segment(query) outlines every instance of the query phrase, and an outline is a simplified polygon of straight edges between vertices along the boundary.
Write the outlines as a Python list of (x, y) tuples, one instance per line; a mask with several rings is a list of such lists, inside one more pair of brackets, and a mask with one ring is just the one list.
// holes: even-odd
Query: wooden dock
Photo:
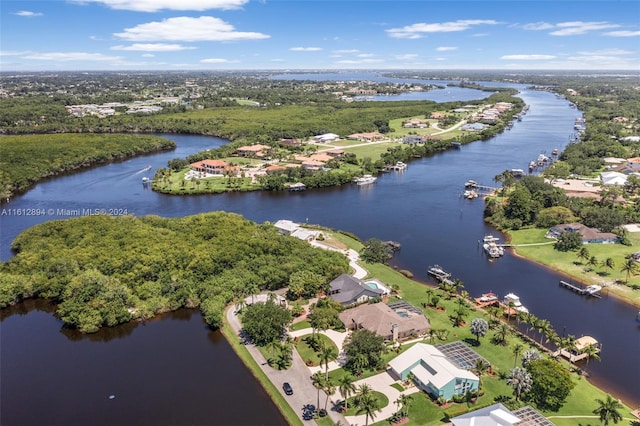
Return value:
[(561, 280), (559, 282), (560, 286), (568, 289), (572, 291), (581, 295), (586, 295), (601, 298), (601, 295), (596, 292), (600, 289), (594, 291), (587, 286), (586, 287), (582, 285), (578, 284), (574, 284)]

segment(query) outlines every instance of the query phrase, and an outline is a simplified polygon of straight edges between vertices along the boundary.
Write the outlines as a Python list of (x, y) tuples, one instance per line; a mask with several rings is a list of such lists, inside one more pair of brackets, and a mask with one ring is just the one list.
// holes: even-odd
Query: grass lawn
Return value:
[[(625, 271), (621, 273), (621, 268), (625, 261), (625, 256), (639, 250), (640, 244), (640, 233), (628, 233), (632, 246), (627, 246), (619, 244), (589, 244), (585, 245), (590, 255), (596, 258), (599, 263), (608, 258), (612, 258), (616, 266), (612, 269), (608, 269), (599, 265), (595, 267), (588, 267), (584, 260), (578, 259), (576, 251), (561, 252), (554, 249), (552, 245), (517, 247), (517, 253), (524, 257), (545, 265), (555, 270), (566, 273), (576, 280), (590, 284), (598, 284), (606, 287), (600, 292), (604, 294), (609, 292), (627, 300), (640, 307), (640, 275), (633, 276), (629, 278), (628, 284), (639, 288), (635, 290), (629, 286), (623, 285), (627, 278)], [(544, 242), (549, 242), (544, 237), (546, 230), (542, 229), (527, 229), (509, 232), (512, 244), (526, 244)]]
[[(379, 408), (385, 408), (389, 403), (388, 397), (384, 394), (380, 392), (373, 390), (371, 393), (373, 397), (377, 400)], [(347, 401), (348, 410), (343, 414), (346, 416), (354, 416), (359, 415), (357, 412), (358, 410), (354, 402), (355, 397), (350, 397)], [(362, 414), (364, 413), (359, 413)]]
[(348, 147), (343, 148), (345, 152), (349, 152), (355, 154), (357, 158), (362, 158), (369, 157), (374, 162), (380, 159), (381, 155), (387, 152), (387, 148), (391, 147), (398, 146), (398, 143), (390, 142), (370, 144), (364, 146)]
[(204, 178), (193, 182), (185, 180), (184, 177), (188, 170), (186, 169), (179, 172), (174, 172), (170, 177), (166, 183), (161, 181), (154, 183), (154, 187), (163, 192), (168, 192), (180, 194), (215, 193), (220, 193), (232, 190), (245, 191), (257, 190), (261, 186), (251, 183), (251, 178), (232, 178), (230, 182), (229, 178), (219, 177)]
[[(316, 366), (320, 365), (320, 360), (318, 356), (318, 352), (314, 351), (312, 347), (305, 341), (305, 338), (310, 336), (313, 334), (309, 333), (308, 335), (301, 336), (299, 340), (295, 344), (296, 349), (304, 362), (309, 366)], [(335, 348), (337, 353), (338, 351), (336, 346), (330, 338), (322, 334), (318, 334), (320, 340), (322, 345), (327, 346), (331, 346)]]
[(299, 322), (291, 324), (291, 326), (289, 328), (290, 331), (295, 331), (304, 329), (309, 328), (311, 328), (309, 321), (304, 320)]

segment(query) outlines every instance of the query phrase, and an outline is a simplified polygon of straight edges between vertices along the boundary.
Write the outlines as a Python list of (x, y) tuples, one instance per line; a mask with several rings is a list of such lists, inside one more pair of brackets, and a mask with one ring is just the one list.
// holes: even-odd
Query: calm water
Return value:
[[(33, 217), (2, 217), (1, 258), (10, 258), (10, 241), (21, 231), (39, 222), (66, 217), (55, 213), (59, 209), (120, 208), (137, 215), (154, 214), (172, 217), (217, 210), (237, 212), (256, 222), (273, 221), (281, 218), (324, 225), (356, 233), (362, 240), (372, 237), (399, 241), (403, 248), (393, 261), (399, 268), (412, 270), (417, 278), (426, 280), (426, 268), (436, 262), (462, 280), (472, 296), (491, 290), (501, 295), (514, 291), (534, 315), (551, 320), (559, 334), (592, 335), (603, 344), (602, 362), (592, 361), (587, 368), (594, 380), (631, 404), (640, 405), (640, 364), (637, 357), (640, 349), (640, 325), (634, 321), (636, 309), (611, 298), (587, 299), (558, 287), (559, 275), (509, 254), (494, 262), (487, 261), (476, 242), (492, 230), (482, 222), (483, 202), (478, 199), (469, 201), (460, 197), (463, 182), (470, 178), (491, 186), (494, 176), (509, 168), (524, 168), (541, 153), (565, 146), (579, 112), (549, 93), (524, 90), (521, 95), (530, 106), (530, 112), (513, 129), (489, 141), (473, 143), (458, 150), (411, 162), (406, 172), (385, 174), (371, 187), (352, 186), (299, 193), (244, 193), (210, 196), (178, 197), (158, 194), (142, 187), (140, 171), (147, 165), (163, 167), (169, 159), (225, 143), (212, 137), (168, 136), (180, 144), (176, 152), (151, 155), (45, 182), (3, 207), (52, 209), (52, 215)], [(192, 423), (205, 423), (212, 410), (223, 411), (233, 407), (235, 397), (217, 399), (215, 391), (230, 386), (246, 389), (243, 402), (255, 398), (258, 404), (267, 398), (249, 375), (232, 381), (209, 370), (223, 363), (225, 372), (243, 370), (226, 343), (205, 328), (197, 313), (182, 321), (172, 316), (129, 330), (128, 325), (108, 331), (122, 336), (106, 343), (87, 338), (73, 341), (60, 332), (60, 323), (50, 314), (32, 310), (29, 314), (8, 316), (2, 323), (2, 424), (15, 424), (26, 409), (36, 425), (38, 413), (57, 412), (63, 424), (93, 422), (91, 406), (96, 403), (98, 415), (119, 403), (116, 416), (105, 420), (175, 424), (175, 418), (160, 415), (153, 419), (153, 410), (163, 411), (167, 405), (159, 395), (170, 397), (176, 412), (194, 416)], [(281, 421), (279, 414), (264, 409), (258, 418), (271, 424)], [(239, 414), (250, 416), (246, 423), (256, 422), (255, 411), (240, 409)], [(201, 391), (203, 398), (194, 402), (191, 386)], [(203, 374), (179, 371), (183, 367), (193, 368)], [(36, 411), (25, 399), (40, 402)], [(135, 367), (125, 368), (125, 364), (139, 360)], [(121, 398), (120, 391), (136, 389)], [(199, 355), (187, 360), (179, 354)], [(115, 400), (108, 400), (108, 394), (118, 394)], [(67, 392), (57, 392), (63, 382)], [(112, 381), (102, 386), (103, 376)], [(112, 373), (98, 375), (103, 368)], [(55, 363), (48, 364), (56, 352)]]

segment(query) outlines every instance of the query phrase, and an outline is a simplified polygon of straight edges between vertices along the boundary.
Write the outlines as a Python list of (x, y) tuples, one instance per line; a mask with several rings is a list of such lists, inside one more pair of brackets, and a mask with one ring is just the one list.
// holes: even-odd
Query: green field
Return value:
[[(590, 267), (584, 260), (579, 259), (576, 251), (562, 252), (554, 249), (552, 245), (520, 246), (516, 248), (516, 254), (547, 266), (555, 270), (565, 273), (574, 279), (585, 283), (602, 285), (604, 288), (602, 294), (612, 294), (622, 298), (640, 307), (640, 275), (629, 276), (628, 285), (624, 285), (627, 280), (626, 273), (620, 271), (626, 256), (640, 250), (640, 233), (628, 233), (632, 245), (628, 246), (620, 244), (589, 244), (585, 245), (591, 256), (595, 256), (599, 263), (608, 258), (613, 259), (615, 266), (612, 270), (601, 266)], [(510, 231), (511, 242), (516, 245), (548, 242), (551, 240), (543, 238), (547, 231), (543, 229), (525, 229), (527, 230)], [(635, 291), (631, 286), (639, 287)]]

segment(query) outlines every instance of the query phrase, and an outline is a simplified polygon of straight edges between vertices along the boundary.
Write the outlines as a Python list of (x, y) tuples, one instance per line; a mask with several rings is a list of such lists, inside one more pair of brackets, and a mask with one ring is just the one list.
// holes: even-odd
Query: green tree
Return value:
[(479, 380), (479, 386), (481, 389), (483, 385), (482, 376), (487, 373), (487, 372), (491, 366), (487, 361), (481, 358), (480, 358), (478, 359), (477, 359), (472, 370), (472, 372), (478, 376)]
[(338, 389), (344, 400), (344, 407), (345, 411), (348, 410), (348, 398), (356, 392), (356, 387), (354, 383), (354, 379), (352, 375), (348, 374), (344, 374), (346, 375), (341, 376), (338, 382)]
[(408, 411), (410, 406), (413, 401), (413, 396), (402, 393), (394, 402), (398, 407), (398, 414), (402, 417), (407, 417), (408, 415)]
[(346, 367), (353, 371), (357, 370), (354, 361), (358, 355), (367, 360), (364, 368), (375, 369), (381, 365), (382, 355), (386, 349), (384, 342), (384, 338), (366, 329), (361, 329), (352, 332), (347, 343), (344, 346), (344, 351), (348, 359)]
[(378, 239), (374, 238), (371, 238), (364, 242), (362, 250), (360, 252), (360, 256), (362, 260), (368, 263), (381, 263), (385, 264), (393, 257), (393, 253), (389, 245)]
[(610, 396), (612, 395), (607, 395), (605, 400), (598, 399), (594, 400), (599, 404), (597, 408), (593, 410), (593, 414), (598, 415), (600, 421), (604, 426), (608, 426), (610, 421), (616, 424), (623, 419), (623, 418), (619, 410), (625, 408), (620, 402), (615, 399)]
[(578, 250), (583, 245), (582, 238), (581, 234), (579, 232), (569, 231), (564, 231), (559, 235), (555, 245), (555, 249), (559, 251), (569, 251)]
[(587, 247), (583, 246), (582, 246), (578, 252), (577, 255), (578, 258), (585, 262), (587, 262), (590, 258), (591, 256)]
[(587, 366), (591, 358), (598, 360), (599, 362), (601, 359), (599, 355), (599, 349), (595, 344), (591, 344), (586, 346), (586, 347), (582, 349), (582, 353), (586, 354), (587, 356)]
[(625, 273), (626, 276), (625, 283), (629, 284), (628, 283), (629, 279), (631, 275), (635, 275), (637, 274), (639, 269), (637, 263), (633, 258), (629, 256), (630, 257), (626, 257), (623, 266), (620, 271)]
[(506, 383), (512, 388), (516, 401), (518, 401), (522, 395), (530, 391), (532, 387), (532, 380), (531, 376), (525, 368), (515, 367), (510, 370)]
[(615, 268), (615, 262), (611, 257), (607, 258), (601, 262), (601, 266), (604, 268), (611, 270)]
[(338, 358), (338, 352), (336, 348), (331, 344), (322, 344), (320, 348), (320, 352), (318, 353), (318, 357), (320, 361), (320, 365), (325, 364), (325, 377), (327, 381), (329, 380), (328, 373), (328, 364)]
[(324, 376), (318, 371), (311, 376), (312, 385), (317, 389), (317, 404), (316, 406), (319, 410), (320, 398), (320, 390), (324, 388), (325, 384), (326, 381)]
[(547, 359), (533, 360), (525, 367), (531, 376), (532, 384), (529, 398), (536, 404), (539, 409), (544, 410), (557, 411), (564, 403), (567, 397), (575, 385), (568, 371), (563, 368), (561, 364), (556, 361)]
[(509, 325), (504, 323), (501, 323), (495, 330), (494, 332), (493, 339), (495, 343), (502, 345), (506, 344), (506, 340), (508, 335), (511, 333), (511, 329)]
[(488, 323), (484, 319), (480, 318), (474, 318), (471, 322), (470, 326), (470, 330), (472, 334), (476, 336), (476, 341), (479, 346), (480, 343), (479, 338), (484, 336), (487, 332), (489, 328)]
[(523, 345), (520, 343), (515, 343), (512, 348), (512, 352), (514, 356), (514, 368), (515, 368), (517, 363), (518, 357), (524, 350), (524, 345)]
[(378, 400), (371, 392), (370, 388), (366, 385), (361, 385), (358, 394), (354, 397), (357, 410), (357, 414), (365, 414), (365, 426), (368, 426), (369, 419), (374, 420), (377, 411), (381, 411)]
[(276, 304), (272, 301), (254, 303), (245, 309), (242, 318), (242, 322), (243, 330), (252, 341), (258, 346), (264, 346), (275, 340), (279, 340), (284, 334), (288, 325), (292, 319), (290, 311)]

